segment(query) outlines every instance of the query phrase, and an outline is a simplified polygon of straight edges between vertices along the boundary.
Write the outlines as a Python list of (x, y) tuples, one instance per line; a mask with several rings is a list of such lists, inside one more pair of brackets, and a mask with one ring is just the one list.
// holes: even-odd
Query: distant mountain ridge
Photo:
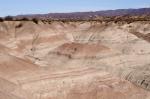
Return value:
[(131, 16), (140, 15), (150, 15), (150, 8), (141, 8), (137, 9), (126, 9), (110, 10), (97, 11), (93, 12), (81, 12), (65, 13), (56, 13), (40, 14), (24, 15), (19, 15), (15, 17), (25, 17), (34, 18), (32, 17), (37, 18), (59, 18), (57, 19), (64, 18), (86, 18), (100, 16), (109, 16), (107, 17), (114, 16), (122, 16), (127, 15)]

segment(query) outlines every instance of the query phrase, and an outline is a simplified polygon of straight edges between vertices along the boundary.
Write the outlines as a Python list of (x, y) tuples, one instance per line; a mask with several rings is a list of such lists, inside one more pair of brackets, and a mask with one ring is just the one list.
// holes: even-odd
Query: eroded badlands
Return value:
[(143, 22), (141, 21), (133, 22), (129, 24), (125, 22), (120, 22), (116, 23), (112, 22), (98, 22), (94, 21), (80, 22), (57, 22), (55, 21), (50, 23), (48, 22), (44, 23), (41, 21), (37, 24), (31, 21), (5, 21), (0, 23), (0, 99), (150, 99), (150, 35), (150, 22), (148, 21)]

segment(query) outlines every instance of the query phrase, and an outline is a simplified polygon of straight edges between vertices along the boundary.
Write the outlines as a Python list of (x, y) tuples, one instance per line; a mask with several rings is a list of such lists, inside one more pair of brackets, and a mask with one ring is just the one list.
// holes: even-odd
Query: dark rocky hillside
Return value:
[(89, 12), (81, 12), (65, 13), (57, 13), (41, 14), (25, 15), (19, 15), (15, 17), (20, 18), (24, 17), (33, 18), (34, 17), (39, 18), (45, 18), (43, 19), (48, 18), (54, 18), (52, 19), (57, 18), (59, 19), (64, 18), (70, 18), (68, 19), (73, 18), (88, 18), (101, 16), (105, 16), (109, 17), (114, 16), (126, 16), (124, 15), (134, 16), (149, 15), (150, 15), (150, 8), (141, 8), (139, 9), (126, 9), (110, 10), (101, 11)]

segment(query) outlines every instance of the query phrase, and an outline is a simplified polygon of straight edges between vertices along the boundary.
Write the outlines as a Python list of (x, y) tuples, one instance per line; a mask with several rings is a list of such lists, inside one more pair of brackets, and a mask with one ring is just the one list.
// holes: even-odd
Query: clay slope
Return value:
[(62, 22), (57, 21), (47, 22), (39, 21), (38, 24), (31, 21), (5, 21), (0, 23), (0, 98), (5, 99), (150, 99), (150, 92), (149, 94), (150, 87), (150, 71), (149, 67), (150, 51), (149, 35), (150, 31), (150, 21), (136, 21), (131, 23), (123, 22), (116, 23), (112, 21), (113, 22), (102, 22), (94, 21)]

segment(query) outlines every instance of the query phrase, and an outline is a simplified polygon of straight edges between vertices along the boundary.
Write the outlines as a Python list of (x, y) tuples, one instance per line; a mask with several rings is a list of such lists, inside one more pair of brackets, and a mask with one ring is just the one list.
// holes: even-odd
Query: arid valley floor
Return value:
[(116, 23), (114, 22), (99, 22), (95, 21), (79, 22), (57, 22), (59, 21), (45, 22), (39, 21), (37, 25), (31, 21), (5, 21), (0, 23), (0, 99), (150, 99), (150, 21), (136, 21), (131, 23), (121, 22)]

